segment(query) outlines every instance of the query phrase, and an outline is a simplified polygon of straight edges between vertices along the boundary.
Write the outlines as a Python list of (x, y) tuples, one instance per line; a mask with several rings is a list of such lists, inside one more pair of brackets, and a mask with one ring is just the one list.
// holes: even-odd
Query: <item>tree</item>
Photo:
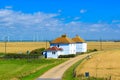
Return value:
[(46, 49), (44, 48), (39, 48), (34, 50), (33, 50), (29, 53), (32, 54), (38, 54), (42, 55), (42, 52)]

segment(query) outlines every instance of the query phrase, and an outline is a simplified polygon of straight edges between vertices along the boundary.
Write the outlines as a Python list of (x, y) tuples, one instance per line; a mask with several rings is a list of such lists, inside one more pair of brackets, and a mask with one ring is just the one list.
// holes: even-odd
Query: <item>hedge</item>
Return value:
[(67, 55), (59, 55), (59, 58), (71, 58), (76, 56), (76, 54), (71, 54)]
[(21, 59), (34, 58), (32, 59), (36, 58), (39, 58), (41, 56), (37, 54), (28, 54), (30, 55), (26, 54), (5, 54), (3, 58), (9, 59), (13, 58), (11, 59)]
[(42, 55), (42, 52), (46, 49), (44, 48), (37, 48), (39, 49), (35, 49), (30, 52), (30, 54), (37, 54)]

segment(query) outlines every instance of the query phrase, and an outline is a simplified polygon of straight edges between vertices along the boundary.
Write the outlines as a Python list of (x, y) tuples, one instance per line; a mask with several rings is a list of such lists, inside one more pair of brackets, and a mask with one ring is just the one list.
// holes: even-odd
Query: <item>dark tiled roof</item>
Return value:
[(62, 51), (64, 49), (60, 48), (59, 48), (55, 46), (52, 47), (47, 49), (47, 51)]

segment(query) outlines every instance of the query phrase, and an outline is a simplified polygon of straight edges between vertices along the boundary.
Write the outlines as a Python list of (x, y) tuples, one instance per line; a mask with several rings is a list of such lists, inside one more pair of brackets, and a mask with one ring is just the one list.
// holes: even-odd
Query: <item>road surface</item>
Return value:
[(80, 55), (74, 58), (72, 58), (69, 60), (51, 69), (42, 75), (38, 78), (35, 80), (62, 80), (62, 76), (67, 69), (75, 63), (80, 60), (84, 58), (89, 55), (91, 54), (83, 54), (85, 55)]

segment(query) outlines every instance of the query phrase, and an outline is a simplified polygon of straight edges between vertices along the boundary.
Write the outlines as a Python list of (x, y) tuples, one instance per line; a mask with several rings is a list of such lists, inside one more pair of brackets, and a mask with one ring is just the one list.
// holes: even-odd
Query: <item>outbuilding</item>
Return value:
[(63, 49), (61, 48), (59, 48), (55, 46), (53, 47), (48, 48), (45, 52), (44, 50), (43, 56), (44, 54), (45, 58), (58, 58), (60, 54), (61, 56), (63, 53)]

